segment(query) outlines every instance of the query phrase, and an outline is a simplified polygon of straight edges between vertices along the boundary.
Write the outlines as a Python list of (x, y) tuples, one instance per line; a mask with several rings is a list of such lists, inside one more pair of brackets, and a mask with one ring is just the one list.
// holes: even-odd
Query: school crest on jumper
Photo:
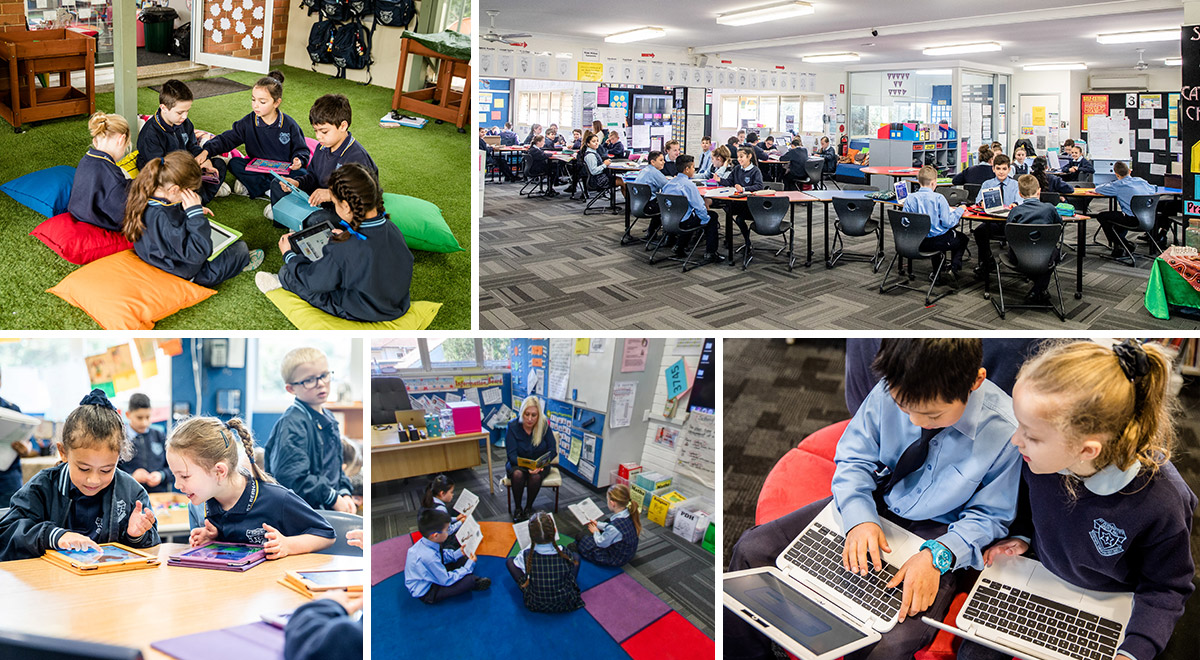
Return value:
[(391, 24), (393, 17), (393, 12), (389, 10), (380, 10), (378, 14), (380, 22), (386, 25)]
[(1094, 522), (1094, 528), (1089, 534), (1095, 545), (1098, 552), (1103, 556), (1108, 557), (1124, 551), (1122, 545), (1126, 539), (1126, 533), (1121, 529), (1099, 517)]
[(264, 529), (260, 527), (260, 528), (247, 529), (246, 534), (249, 544), (261, 545), (265, 543), (265, 533)]
[(279, 141), (283, 144), (287, 145), (290, 141), (290, 133), (282, 132), (279, 135)]
[(126, 516), (128, 510), (127, 503), (123, 500), (117, 500), (114, 505), (114, 514), (118, 522), (122, 521)]

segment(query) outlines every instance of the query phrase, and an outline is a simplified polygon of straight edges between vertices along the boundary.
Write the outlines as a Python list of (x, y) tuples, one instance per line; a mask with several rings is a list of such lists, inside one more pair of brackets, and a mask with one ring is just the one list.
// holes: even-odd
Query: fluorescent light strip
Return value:
[(925, 48), (922, 53), (928, 56), (945, 55), (999, 51), (1002, 50), (1001, 44), (994, 42), (952, 45)]
[(821, 63), (844, 62), (855, 62), (860, 60), (859, 54), (855, 53), (835, 53), (833, 54), (823, 54), (803, 56), (802, 61), (808, 63)]
[(1022, 68), (1026, 71), (1054, 71), (1077, 70), (1087, 70), (1087, 65), (1083, 63), (1054, 63), (1050, 64), (1040, 64), (1026, 65)]
[(1182, 66), (1182, 58), (1169, 58), (1164, 60), (1165, 66)]
[(774, 4), (741, 11), (719, 14), (716, 20), (717, 24), (732, 26), (741, 26), (813, 14), (815, 9), (810, 3), (796, 1)]
[(1180, 28), (1170, 29), (1120, 33), (1099, 34), (1096, 41), (1102, 44), (1113, 44), (1140, 43), (1158, 41), (1178, 41), (1180, 37)]
[(609, 35), (604, 38), (604, 42), (615, 43), (627, 43), (646, 40), (665, 36), (666, 32), (663, 28), (655, 27), (643, 27), (623, 32)]
[(939, 75), (952, 75), (952, 69), (925, 69), (923, 70), (916, 70), (914, 73), (917, 75), (926, 75), (930, 76)]

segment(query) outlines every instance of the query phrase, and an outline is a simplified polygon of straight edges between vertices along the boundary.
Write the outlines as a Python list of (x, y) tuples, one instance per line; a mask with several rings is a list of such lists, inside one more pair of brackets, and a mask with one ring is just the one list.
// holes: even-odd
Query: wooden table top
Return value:
[(486, 438), (490, 435), (484, 431), (445, 437), (428, 438), (424, 440), (400, 442), (397, 425), (384, 425), (382, 426), (372, 426), (371, 431), (372, 451), (425, 447), (458, 442), (472, 441), (477, 442), (482, 438)]
[(919, 172), (919, 168), (909, 167), (888, 167), (881, 166), (877, 167), (863, 167), (860, 171), (865, 174), (885, 175), (894, 176), (908, 176), (915, 175)]
[(154, 568), (81, 577), (39, 558), (0, 563), (0, 620), (5, 628), (49, 636), (82, 639), (139, 648), (148, 660), (166, 660), (170, 657), (149, 648), (153, 641), (260, 621), (261, 614), (276, 614), (292, 611), (307, 599), (276, 582), (291, 570), (367, 568), (362, 557), (309, 554), (265, 562), (243, 573), (167, 566), (167, 558), (188, 548), (187, 544), (163, 544), (149, 551), (157, 551), (161, 564)]

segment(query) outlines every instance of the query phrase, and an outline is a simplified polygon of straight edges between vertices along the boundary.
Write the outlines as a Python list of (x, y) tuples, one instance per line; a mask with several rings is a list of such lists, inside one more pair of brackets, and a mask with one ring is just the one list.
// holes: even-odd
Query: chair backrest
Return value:
[(780, 227), (790, 208), (790, 200), (782, 196), (749, 196), (746, 201), (754, 223), (754, 230), (758, 233), (764, 235), (777, 235), (782, 233)]
[(785, 191), (784, 183), (780, 182), (773, 182), (764, 182), (764, 188), (777, 191)]
[(949, 204), (952, 208), (968, 201), (968, 191), (964, 188), (952, 186), (937, 186), (934, 191), (944, 196)]
[(139, 649), (79, 640), (44, 636), (9, 630), (0, 630), (0, 658), (36, 658), (48, 660), (142, 660), (143, 656)]
[(532, 167), (532, 160), (530, 154), (526, 152), (522, 160), (522, 171), (523, 175), (527, 176), (530, 174)]
[(1152, 231), (1155, 225), (1157, 204), (1159, 200), (1158, 195), (1134, 195), (1130, 201), (1130, 209), (1133, 215), (1138, 221), (1138, 231), (1147, 232)]
[(398, 377), (375, 376), (371, 377), (371, 425), (395, 424), (395, 410), (409, 410), (413, 408), (403, 379)]
[(346, 538), (347, 532), (363, 529), (363, 518), (358, 515), (329, 510), (318, 510), (319, 514), (335, 529), (335, 541), (333, 545), (319, 552), (318, 554), (355, 556), (362, 556), (363, 550), (348, 544)]
[(657, 195), (661, 216), (662, 229), (669, 234), (678, 234), (680, 230), (680, 224), (687, 217), (691, 210), (686, 196), (664, 194), (660, 192)]
[(1054, 255), (1063, 231), (1063, 224), (1020, 224), (1006, 223), (1005, 228), (1005, 237), (1015, 257), (1016, 269), (1025, 275), (1034, 276), (1046, 273), (1054, 266)]
[(627, 181), (626, 188), (629, 193), (629, 209), (632, 217), (643, 218), (649, 217), (646, 213), (646, 207), (653, 198), (653, 193), (649, 184), (642, 184)]
[(1062, 202), (1062, 197), (1058, 193), (1050, 192), (1041, 192), (1039, 196), (1039, 200), (1045, 203), (1056, 205)]
[(976, 200), (981, 189), (981, 184), (967, 183), (963, 185), (967, 193), (969, 202), (973, 202)]
[(842, 232), (849, 236), (862, 236), (874, 230), (874, 227), (868, 228), (875, 206), (874, 202), (866, 199), (844, 198), (834, 197), (832, 203)]
[(914, 259), (921, 257), (920, 245), (929, 233), (932, 223), (930, 216), (926, 214), (908, 213), (901, 210), (889, 209), (888, 214), (897, 253), (904, 258)]
[(804, 167), (807, 178), (812, 181), (818, 181), (821, 179), (824, 162), (823, 160), (807, 160)]

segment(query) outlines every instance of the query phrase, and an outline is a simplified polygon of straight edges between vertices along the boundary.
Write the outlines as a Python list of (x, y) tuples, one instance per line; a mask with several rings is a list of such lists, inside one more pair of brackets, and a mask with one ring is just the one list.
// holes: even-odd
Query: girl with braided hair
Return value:
[[(261, 544), (270, 559), (319, 551), (333, 544), (336, 533), (326, 520), (293, 492), (277, 484), (254, 457), (253, 437), (245, 423), (237, 417), (226, 422), (214, 417), (192, 417), (175, 426), (167, 440), (167, 460), (175, 479), (175, 486), (195, 505), (203, 505), (204, 526), (191, 529), (190, 545), (196, 547), (215, 542)], [(248, 471), (238, 468), (243, 454), (249, 463)]]
[(525, 605), (529, 610), (537, 612), (558, 613), (574, 611), (584, 606), (577, 580), (580, 564), (578, 555), (556, 544), (558, 535), (553, 517), (545, 512), (537, 512), (529, 520), (530, 548), (507, 560), (508, 571), (522, 591)]
[(375, 175), (359, 163), (348, 163), (330, 174), (328, 186), (337, 218), (330, 241), (323, 247), (320, 257), (313, 260), (293, 248), (290, 232), (281, 236), (278, 246), (284, 258), (284, 265), (277, 276), (260, 272), (255, 282), (264, 293), (281, 287), (295, 294), (311, 305), (334, 316), (354, 321), (369, 322), (391, 321), (403, 316), (410, 306), (409, 290), (412, 278), (413, 258), (400, 231), (385, 212), (380, 189)]
[(42, 470), (12, 496), (9, 509), (0, 522), (0, 561), (41, 557), (49, 549), (72, 550), (97, 549), (100, 543), (119, 543), (139, 549), (154, 546), (160, 543), (152, 506), (145, 489), (127, 473), (118, 469), (118, 462), (133, 455), (122, 416), (100, 389), (94, 389), (67, 418), (57, 447), (61, 462), (56, 466)]

